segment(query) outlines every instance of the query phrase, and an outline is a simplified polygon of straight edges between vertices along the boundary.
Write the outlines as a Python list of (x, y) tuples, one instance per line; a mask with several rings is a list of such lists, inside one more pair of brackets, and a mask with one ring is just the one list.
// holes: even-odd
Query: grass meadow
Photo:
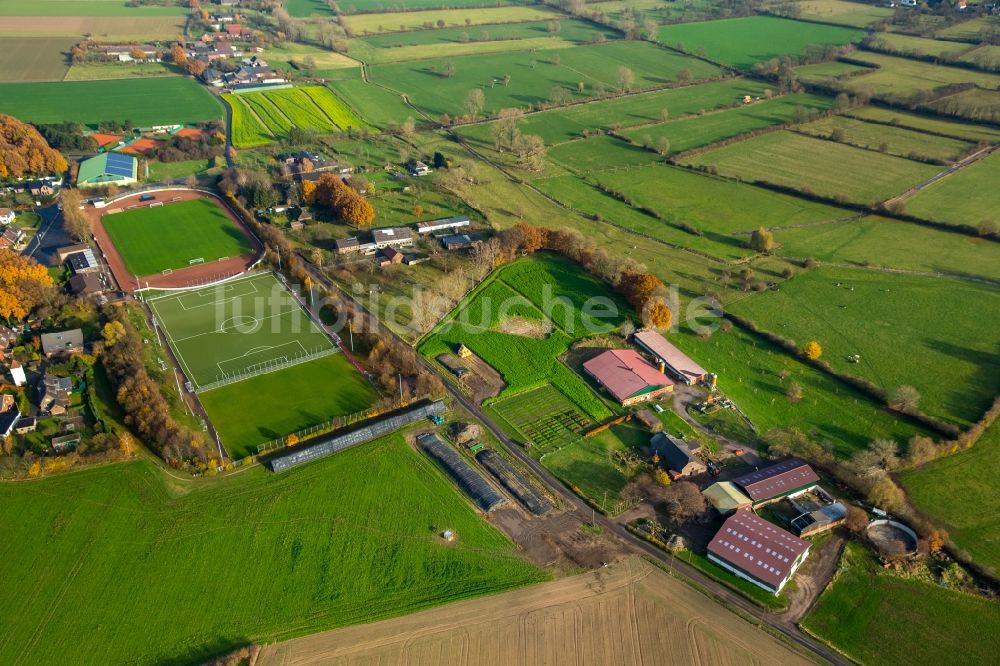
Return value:
[[(669, 118), (677, 119), (739, 104), (745, 95), (762, 96), (766, 86), (758, 82), (741, 79), (727, 80), (656, 91), (620, 98), (596, 101), (528, 114), (520, 124), (523, 133), (539, 135), (549, 145), (581, 137), (585, 131), (607, 131), (618, 125), (624, 128), (644, 126), (662, 122), (664, 110)], [(461, 127), (458, 131), (464, 137), (481, 145), (492, 146), (489, 123)]]
[(213, 199), (203, 198), (169, 204), (153, 208), (147, 207), (105, 215), (101, 220), (131, 274), (139, 277), (159, 273), (164, 270), (188, 267), (191, 259), (202, 258), (206, 263), (225, 257), (233, 257), (248, 254), (253, 250), (250, 241), (220, 206)]
[[(838, 372), (863, 377), (890, 393), (903, 384), (916, 387), (921, 395), (920, 408), (927, 413), (964, 425), (979, 419), (1000, 391), (1000, 359), (996, 354), (1000, 341), (1000, 298), (994, 288), (970, 282), (929, 277), (893, 275), (854, 269), (821, 268), (807, 271), (781, 284), (778, 289), (756, 294), (727, 307), (731, 311), (754, 321), (761, 327), (795, 341), (800, 347), (810, 340), (818, 340), (824, 349), (823, 358)], [(862, 357), (859, 363), (850, 363), (846, 357), (857, 353)]]
[(843, 0), (805, 0), (794, 3), (799, 12), (798, 16), (802, 19), (862, 28), (892, 16), (893, 10), (887, 7), (871, 5)]
[(446, 9), (434, 9), (385, 14), (357, 14), (344, 16), (343, 20), (356, 36), (365, 36), (371, 34), (422, 29), (426, 24), (437, 25), (443, 21), (443, 27), (468, 27), (489, 24), (535, 21), (560, 20), (563, 16), (555, 11), (535, 6), (512, 6), (472, 7), (450, 7)]
[[(0, 663), (63, 664), (69, 654), (78, 663), (196, 664), (250, 642), (272, 642), (340, 626), (377, 620), (464, 598), (489, 594), (543, 580), (547, 576), (524, 560), (505, 536), (484, 522), (437, 466), (396, 434), (277, 476), (257, 467), (219, 481), (175, 480), (146, 460), (98, 467), (27, 484), (0, 485), (3, 506), (1, 552), (7, 573), (0, 595), (0, 604), (11, 612), (0, 630)], [(442, 547), (437, 532), (450, 528), (460, 536), (457, 544)]]
[[(834, 379), (792, 358), (783, 350), (764, 340), (737, 328), (727, 332), (717, 331), (706, 341), (701, 340), (684, 326), (680, 331), (671, 336), (671, 341), (710, 371), (719, 374), (719, 388), (742, 409), (762, 434), (773, 428), (797, 427), (839, 457), (845, 458), (880, 437), (904, 442), (921, 430), (898, 420), (882, 409), (866, 396), (843, 385)], [(791, 382), (802, 386), (802, 399), (795, 403), (786, 397)]]
[(658, 33), (658, 41), (674, 47), (681, 46), (689, 52), (695, 53), (703, 49), (706, 56), (716, 61), (742, 69), (749, 69), (753, 64), (781, 56), (793, 56), (803, 54), (809, 45), (830, 44), (840, 45), (862, 40), (864, 31), (848, 28), (808, 23), (766, 16), (750, 17), (661, 26)]
[(845, 144), (882, 152), (902, 157), (917, 158), (924, 160), (941, 160), (951, 162), (959, 159), (976, 148), (976, 143), (959, 139), (931, 135), (900, 127), (871, 123), (856, 119), (840, 116), (833, 116), (797, 127), (796, 131), (823, 138), (832, 138), (837, 132), (839, 136), (838, 141)]
[(342, 99), (353, 109), (363, 109), (363, 115), (366, 122), (381, 128), (396, 126), (400, 125), (410, 117), (420, 120), (420, 115), (406, 105), (401, 94), (364, 81), (359, 78), (330, 81), (327, 85), (338, 97)]
[(965, 90), (957, 94), (943, 97), (924, 106), (934, 112), (969, 120), (995, 123), (1000, 122), (1000, 81), (997, 81), (997, 89), (974, 88)]
[[(372, 386), (341, 353), (318, 358), (292, 367), (258, 376), (200, 393), (199, 397), (230, 456), (238, 458), (257, 453), (257, 445), (327, 422), (336, 417), (357, 413), (372, 405), (378, 397)], [(261, 409), (255, 409), (252, 420), (247, 418), (247, 405), (261, 404)]]
[(932, 39), (897, 33), (884, 32), (877, 35), (877, 42), (880, 50), (889, 50), (902, 55), (945, 57), (956, 57), (965, 52), (971, 50), (975, 46), (965, 43)]
[(686, 165), (714, 167), (722, 175), (749, 181), (761, 181), (805, 191), (847, 202), (870, 204), (891, 198), (941, 172), (944, 168), (806, 136), (783, 129), (686, 158), (682, 160)]
[(776, 241), (781, 245), (780, 254), (800, 259), (814, 258), (820, 261), (855, 264), (859, 266), (887, 267), (918, 271), (930, 271), (956, 275), (977, 276), (1000, 281), (1000, 262), (996, 261), (997, 245), (992, 241), (962, 234), (951, 233), (928, 227), (875, 216), (840, 223), (774, 231)]
[(996, 90), (1000, 84), (1000, 75), (977, 71), (965, 68), (952, 67), (878, 53), (864, 51), (853, 54), (853, 58), (876, 67), (871, 73), (843, 79), (842, 86), (852, 92), (866, 92), (882, 98), (907, 98), (917, 91), (932, 90), (941, 86), (960, 83), (971, 83), (990, 90)]
[(928, 514), (947, 531), (952, 541), (981, 565), (989, 568), (994, 572), (1000, 571), (1000, 528), (995, 517), (1000, 509), (1000, 500), (997, 495), (994, 482), (1000, 469), (1000, 423), (994, 423), (970, 449), (932, 462), (902, 475), (902, 480), (910, 500), (922, 511)]
[[(611, 136), (601, 135), (590, 138), (563, 143), (550, 149), (547, 154), (547, 159), (570, 171), (580, 174), (598, 173), (606, 171), (647, 165), (657, 162), (662, 162), (663, 158), (654, 152)], [(543, 171), (542, 177), (549, 176)]]
[(996, 187), (1000, 173), (1000, 153), (993, 154), (933, 184), (905, 202), (906, 213), (949, 224), (976, 226), (982, 222), (991, 220), (1000, 225), (1000, 188)]
[(337, 3), (343, 13), (355, 14), (428, 9), (438, 9), (442, 7), (461, 8), (470, 8), (493, 7), (512, 5), (528, 4), (527, 0), (496, 0), (489, 2), (485, 0), (388, 0), (342, 0)]
[(853, 109), (846, 115), (868, 121), (893, 125), (923, 132), (923, 136), (934, 135), (939, 135), (961, 139), (972, 142), (982, 142), (995, 143), (1000, 142), (1000, 128), (991, 127), (986, 125), (977, 125), (966, 122), (953, 122), (928, 116), (875, 106), (866, 106), (857, 109)]
[[(153, 77), (123, 80), (41, 83), (0, 83), (0, 113), (7, 113), (27, 122), (40, 123), (78, 122), (94, 126), (103, 121), (131, 121), (137, 126), (148, 126), (162, 124), (190, 124), (222, 118), (223, 110), (217, 100), (201, 85), (188, 77)], [(162, 100), (171, 100), (168, 105)]]
[[(602, 44), (550, 50), (538, 53), (522, 52), (463, 57), (455, 60), (436, 59), (371, 67), (371, 78), (378, 84), (398, 93), (406, 93), (416, 107), (434, 118), (446, 113), (455, 116), (465, 114), (464, 100), (471, 89), (481, 88), (485, 95), (485, 111), (489, 113), (508, 107), (521, 107), (548, 100), (555, 86), (566, 88), (571, 100), (585, 99), (601, 88), (610, 91), (616, 87), (619, 67), (628, 66), (635, 74), (634, 89), (664, 86), (675, 82), (679, 72), (686, 70), (697, 80), (718, 76), (720, 72), (715, 66), (687, 57), (671, 53), (647, 43), (619, 40)], [(448, 78), (444, 73), (449, 64), (454, 66), (454, 75)], [(504, 75), (511, 75), (510, 84), (505, 86), (502, 81)], [(580, 82), (585, 85), (582, 93), (577, 89)]]
[(664, 136), (670, 143), (670, 153), (679, 153), (743, 134), (763, 129), (770, 126), (792, 122), (800, 111), (827, 111), (832, 105), (833, 99), (809, 94), (791, 94), (730, 109), (634, 129), (624, 132), (625, 136), (637, 143), (645, 143), (647, 139), (654, 142)]
[(325, 0), (288, 0), (283, 6), (290, 16), (297, 18), (304, 18), (312, 16), (331, 17), (335, 16), (334, 12)]
[(990, 663), (997, 651), (997, 635), (1000, 630), (1000, 609), (995, 603), (982, 598), (951, 590), (917, 578), (906, 578), (883, 571), (876, 559), (859, 543), (849, 542), (834, 581), (820, 597), (813, 611), (801, 622), (806, 630), (838, 648), (853, 660), (874, 666), (885, 666), (913, 661), (915, 650), (919, 650), (920, 660), (928, 663), (955, 662), (957, 654), (963, 663)]

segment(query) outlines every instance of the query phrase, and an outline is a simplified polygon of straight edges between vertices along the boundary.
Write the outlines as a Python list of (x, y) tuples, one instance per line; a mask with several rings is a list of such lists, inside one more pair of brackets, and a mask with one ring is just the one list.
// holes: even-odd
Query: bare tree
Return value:
[(83, 202), (83, 198), (79, 189), (66, 188), (61, 191), (60, 196), (62, 207), (62, 212), (64, 219), (66, 228), (73, 237), (79, 241), (85, 241), (89, 238), (90, 232), (89, 224), (84, 214), (80, 209)]
[(464, 107), (469, 116), (474, 120), (482, 111), (485, 105), (485, 96), (481, 88), (475, 88), (468, 93), (464, 102)]
[(662, 494), (664, 511), (670, 521), (675, 524), (683, 524), (700, 517), (706, 512), (707, 508), (706, 500), (695, 484), (687, 481), (679, 481), (665, 488)]
[(921, 395), (915, 387), (907, 385), (902, 385), (895, 390), (890, 398), (890, 406), (894, 409), (901, 411), (912, 411), (916, 409), (921, 399)]
[(618, 68), (617, 73), (617, 86), (619, 91), (623, 93), (628, 92), (634, 84), (635, 80), (635, 75), (632, 69), (623, 65)]

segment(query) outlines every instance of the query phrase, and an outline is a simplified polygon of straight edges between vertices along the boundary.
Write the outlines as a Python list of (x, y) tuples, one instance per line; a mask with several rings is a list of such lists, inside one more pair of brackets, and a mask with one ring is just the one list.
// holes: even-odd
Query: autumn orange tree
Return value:
[(807, 343), (803, 349), (803, 352), (808, 360), (818, 360), (822, 355), (823, 351), (821, 346), (817, 341), (813, 340)]
[(50, 147), (46, 141), (35, 128), (8, 115), (0, 114), (0, 178), (18, 178), (29, 175), (40, 175), (65, 172), (68, 167), (68, 163), (61, 153)]
[[(374, 221), (375, 215), (374, 209), (368, 201), (352, 188), (347, 186), (340, 177), (333, 174), (325, 173), (315, 182), (315, 189), (311, 192), (312, 204), (329, 209), (345, 221), (356, 226), (368, 226)], [(310, 197), (304, 196), (308, 204)], [(304, 187), (303, 194), (307, 195)]]
[(644, 324), (655, 328), (666, 329), (670, 327), (672, 322), (672, 312), (662, 299), (656, 298), (648, 302), (643, 312), (643, 316)]
[(22, 319), (36, 306), (47, 298), (53, 287), (53, 281), (46, 268), (30, 258), (6, 249), (0, 251), (0, 317)]

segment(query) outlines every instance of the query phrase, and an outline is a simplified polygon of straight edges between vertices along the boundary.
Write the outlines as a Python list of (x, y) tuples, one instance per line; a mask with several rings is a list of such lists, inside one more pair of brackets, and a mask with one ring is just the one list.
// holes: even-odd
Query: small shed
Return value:
[(752, 505), (752, 500), (743, 493), (732, 482), (724, 481), (713, 484), (701, 492), (706, 499), (721, 515), (725, 516), (739, 510), (749, 509)]

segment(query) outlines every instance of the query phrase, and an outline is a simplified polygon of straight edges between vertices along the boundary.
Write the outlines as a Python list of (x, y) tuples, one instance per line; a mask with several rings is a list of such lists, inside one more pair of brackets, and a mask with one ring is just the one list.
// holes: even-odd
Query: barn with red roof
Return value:
[(612, 395), (621, 404), (625, 406), (652, 399), (671, 391), (674, 385), (671, 380), (634, 350), (626, 349), (611, 349), (582, 364), (584, 370)]

